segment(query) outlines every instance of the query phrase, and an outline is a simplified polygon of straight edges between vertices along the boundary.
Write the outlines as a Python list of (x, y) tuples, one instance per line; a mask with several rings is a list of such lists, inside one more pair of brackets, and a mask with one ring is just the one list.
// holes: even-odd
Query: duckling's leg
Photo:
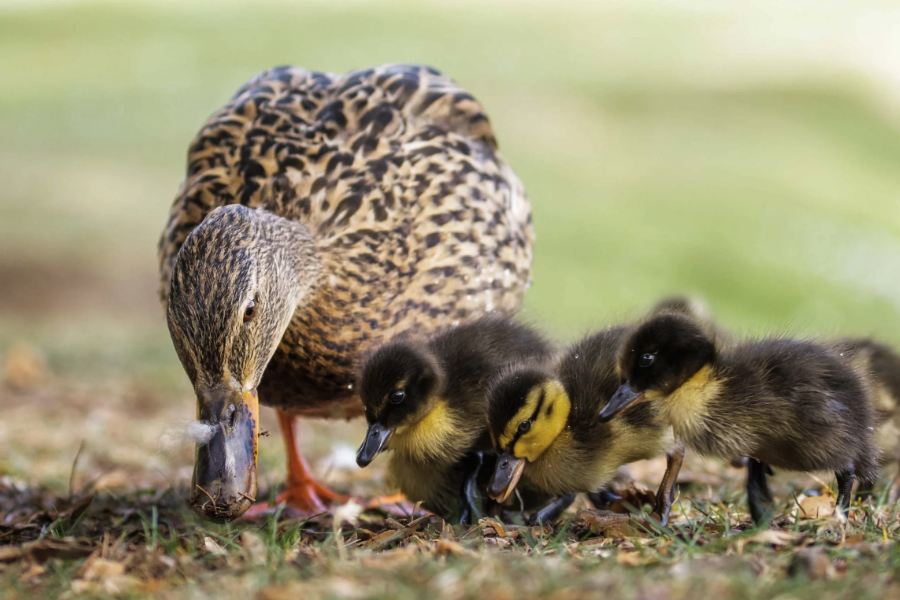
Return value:
[(667, 467), (656, 495), (656, 501), (653, 513), (650, 516), (662, 525), (667, 525), (672, 504), (674, 500), (677, 479), (683, 462), (685, 451), (683, 447), (679, 446), (670, 451), (667, 455)]
[(537, 525), (554, 521), (573, 503), (576, 498), (576, 493), (570, 492), (557, 497), (525, 520), (530, 524)]
[(483, 517), (483, 497), (479, 494), (478, 477), (479, 473), (483, 464), (484, 457), (482, 452), (476, 452), (466, 458), (465, 462), (467, 475), (464, 482), (463, 488), (462, 509), (459, 515), (457, 522), (461, 524), (477, 524), (478, 520)]
[(748, 457), (747, 462), (747, 492), (748, 504), (753, 522), (758, 526), (767, 522), (773, 499), (769, 490), (766, 477), (771, 471), (768, 465)]
[(845, 510), (849, 507), (855, 475), (855, 466), (851, 462), (844, 470), (836, 472), (837, 486), (838, 490), (837, 505)]
[[(285, 443), (287, 458), (287, 489), (276, 497), (276, 505), (283, 504), (288, 508), (305, 515), (313, 515), (327, 511), (326, 504), (347, 502), (349, 497), (333, 492), (319, 483), (314, 479), (306, 462), (300, 454), (296, 444), (296, 418), (280, 410), (276, 410)], [(245, 516), (252, 518), (260, 516), (268, 510), (266, 503), (257, 503), (248, 510)]]

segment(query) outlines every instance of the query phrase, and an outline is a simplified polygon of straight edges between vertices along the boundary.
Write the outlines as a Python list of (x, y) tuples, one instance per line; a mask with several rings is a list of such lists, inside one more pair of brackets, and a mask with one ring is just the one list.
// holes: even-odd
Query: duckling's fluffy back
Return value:
[(694, 437), (691, 446), (702, 453), (728, 458), (745, 454), (775, 467), (804, 471), (825, 470), (842, 471), (852, 462), (859, 478), (870, 481), (876, 474), (877, 452), (872, 442), (873, 414), (871, 392), (865, 377), (853, 367), (848, 357), (841, 356), (839, 346), (806, 341), (774, 338), (739, 345), (721, 354), (713, 368), (711, 385), (720, 384), (718, 395), (701, 408), (705, 433)]

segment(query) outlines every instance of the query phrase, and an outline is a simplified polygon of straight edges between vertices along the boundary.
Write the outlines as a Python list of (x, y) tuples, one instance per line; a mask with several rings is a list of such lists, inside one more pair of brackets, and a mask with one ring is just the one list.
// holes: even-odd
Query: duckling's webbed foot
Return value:
[(622, 498), (609, 487), (603, 487), (595, 492), (587, 493), (588, 498), (597, 510), (607, 510), (614, 504)]
[(747, 494), (748, 504), (754, 524), (759, 525), (768, 522), (771, 510), (773, 499), (767, 483), (766, 475), (773, 474), (769, 466), (752, 458), (747, 458)]
[(570, 492), (557, 497), (525, 520), (531, 525), (539, 525), (556, 520), (574, 501), (576, 497), (576, 493)]
[(845, 510), (850, 507), (850, 502), (855, 475), (855, 466), (851, 462), (844, 470), (836, 472), (837, 486), (838, 490), (837, 505)]
[(679, 446), (671, 450), (667, 456), (667, 467), (656, 496), (656, 500), (654, 510), (651, 517), (659, 521), (661, 525), (667, 525), (672, 504), (674, 500), (678, 475), (683, 462), (685, 452), (684, 448)]

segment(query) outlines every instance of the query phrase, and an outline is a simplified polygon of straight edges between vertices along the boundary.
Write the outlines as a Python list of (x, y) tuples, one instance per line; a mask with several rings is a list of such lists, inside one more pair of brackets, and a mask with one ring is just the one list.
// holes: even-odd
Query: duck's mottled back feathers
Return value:
[[(187, 235), (214, 207), (234, 203), (265, 207), (280, 215), (308, 223), (319, 237), (350, 246), (381, 232), (400, 231), (412, 251), (422, 254), (437, 243), (452, 243), (460, 257), (496, 252), (501, 245), (510, 245), (511, 252), (499, 252), (504, 272), (527, 281), (531, 239), (530, 210), (520, 182), (499, 155), (493, 131), (482, 107), (471, 95), (433, 68), (408, 65), (389, 65), (338, 76), (294, 67), (278, 67), (259, 74), (241, 88), (230, 102), (210, 118), (190, 147), (187, 173), (160, 244), (161, 286), (164, 297), (174, 257)], [(272, 186), (280, 175), (282, 184)]]

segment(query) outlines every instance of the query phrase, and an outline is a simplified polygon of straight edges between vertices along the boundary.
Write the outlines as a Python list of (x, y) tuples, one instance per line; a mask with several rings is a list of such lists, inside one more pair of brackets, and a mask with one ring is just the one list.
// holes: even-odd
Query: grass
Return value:
[[(183, 173), (185, 148), (200, 125), (242, 82), (264, 68), (287, 62), (337, 72), (384, 62), (428, 62), (448, 72), (486, 105), (506, 156), (523, 179), (532, 199), (538, 243), (526, 315), (561, 337), (635, 315), (664, 294), (683, 290), (704, 296), (725, 328), (750, 334), (787, 330), (803, 334), (870, 334), (900, 344), (900, 208), (900, 133), (895, 70), (882, 57), (896, 54), (896, 15), (889, 2), (830, 2), (810, 12), (799, 3), (763, 0), (727, 7), (696, 1), (498, 3), (211, 3), (195, 0), (179, 3), (19, 2), (0, 11), (0, 202), (0, 354), (3, 358), (0, 424), (0, 558), (36, 542), (31, 552), (0, 561), (0, 597), (61, 596), (262, 597), (573, 597), (602, 594), (634, 598), (680, 598), (702, 594), (731, 598), (874, 598), (897, 593), (896, 513), (876, 500), (858, 509), (846, 525), (792, 516), (793, 500), (828, 487), (809, 476), (776, 479), (784, 544), (761, 543), (747, 530), (738, 472), (689, 457), (675, 527), (653, 534), (633, 527), (625, 538), (577, 534), (575, 524), (504, 539), (481, 529), (446, 531), (436, 522), (383, 552), (365, 548), (366, 536), (388, 526), (380, 514), (335, 533), (329, 520), (213, 526), (195, 521), (182, 502), (192, 463), (189, 449), (160, 449), (160, 437), (193, 412), (191, 395), (156, 303), (155, 242)], [(385, 491), (379, 462), (361, 473), (346, 460), (362, 434), (358, 423), (302, 423), (301, 440), (319, 476), (360, 497)], [(280, 444), (274, 436), (260, 440), (262, 488), (274, 493), (285, 476)], [(633, 466), (632, 475), (649, 486), (659, 480), (659, 463)], [(277, 428), (267, 412), (262, 428)]]

